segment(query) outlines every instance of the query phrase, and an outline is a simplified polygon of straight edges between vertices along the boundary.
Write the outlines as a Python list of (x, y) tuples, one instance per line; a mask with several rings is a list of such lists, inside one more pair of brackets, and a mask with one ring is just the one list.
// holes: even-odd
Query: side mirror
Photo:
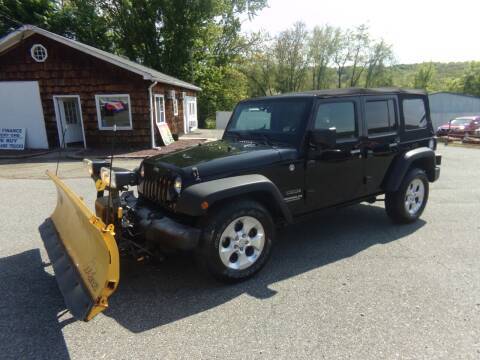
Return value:
[(336, 144), (336, 129), (337, 128), (333, 127), (328, 129), (320, 129), (312, 130), (310, 134), (310, 145), (323, 147), (324, 148), (333, 148)]

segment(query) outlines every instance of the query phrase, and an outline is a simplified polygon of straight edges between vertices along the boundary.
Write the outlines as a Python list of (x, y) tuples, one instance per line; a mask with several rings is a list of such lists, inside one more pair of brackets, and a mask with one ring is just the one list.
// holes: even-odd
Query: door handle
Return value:
[(360, 154), (361, 150), (359, 149), (354, 149), (350, 151), (350, 154), (354, 155), (356, 154)]
[(394, 148), (398, 147), (399, 144), (395, 142), (396, 143), (390, 143), (389, 146), (390, 148)]

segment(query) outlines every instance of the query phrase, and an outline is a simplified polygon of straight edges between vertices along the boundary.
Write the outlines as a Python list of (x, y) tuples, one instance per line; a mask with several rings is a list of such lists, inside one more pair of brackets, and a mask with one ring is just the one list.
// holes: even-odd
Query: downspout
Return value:
[(153, 89), (158, 83), (159, 82), (155, 81), (148, 87), (149, 95), (150, 112), (151, 124), (151, 144), (152, 148), (156, 148), (155, 139), (155, 120), (154, 116), (153, 95)]

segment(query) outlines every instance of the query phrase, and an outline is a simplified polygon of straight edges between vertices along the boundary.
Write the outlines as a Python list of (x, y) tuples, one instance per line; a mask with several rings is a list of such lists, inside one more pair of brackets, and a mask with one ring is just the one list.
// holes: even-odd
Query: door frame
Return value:
[(194, 130), (198, 129), (198, 104), (197, 97), (195, 96), (185, 96), (184, 98), (183, 105), (184, 129), (184, 133), (187, 134), (190, 132), (188, 116), (188, 110), (187, 103), (189, 99), (195, 99), (195, 110), (197, 121), (197, 127), (192, 130)]
[(62, 144), (62, 134), (63, 124), (61, 123), (60, 114), (59, 104), (58, 99), (63, 98), (76, 98), (78, 101), (80, 117), (81, 131), (82, 129), (83, 145), (86, 149), (86, 141), (84, 128), (83, 119), (81, 100), (79, 95), (53, 95), (53, 101), (56, 121), (60, 147), (65, 148), (67, 144)]
[[(165, 96), (162, 94), (154, 94), (154, 120), (156, 125), (164, 123), (167, 124), (166, 104), (165, 100)], [(162, 98), (163, 106), (164, 117), (164, 121), (159, 123), (157, 120), (158, 118), (158, 113), (157, 98)]]

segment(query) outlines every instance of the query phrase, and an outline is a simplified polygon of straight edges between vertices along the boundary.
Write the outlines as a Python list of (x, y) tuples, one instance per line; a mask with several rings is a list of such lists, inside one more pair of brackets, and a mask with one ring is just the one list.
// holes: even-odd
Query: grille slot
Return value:
[(170, 175), (149, 174), (143, 179), (141, 188), (139, 188), (139, 192), (143, 195), (143, 197), (149, 200), (159, 204), (166, 205), (170, 201), (169, 196), (169, 188), (172, 182)]

